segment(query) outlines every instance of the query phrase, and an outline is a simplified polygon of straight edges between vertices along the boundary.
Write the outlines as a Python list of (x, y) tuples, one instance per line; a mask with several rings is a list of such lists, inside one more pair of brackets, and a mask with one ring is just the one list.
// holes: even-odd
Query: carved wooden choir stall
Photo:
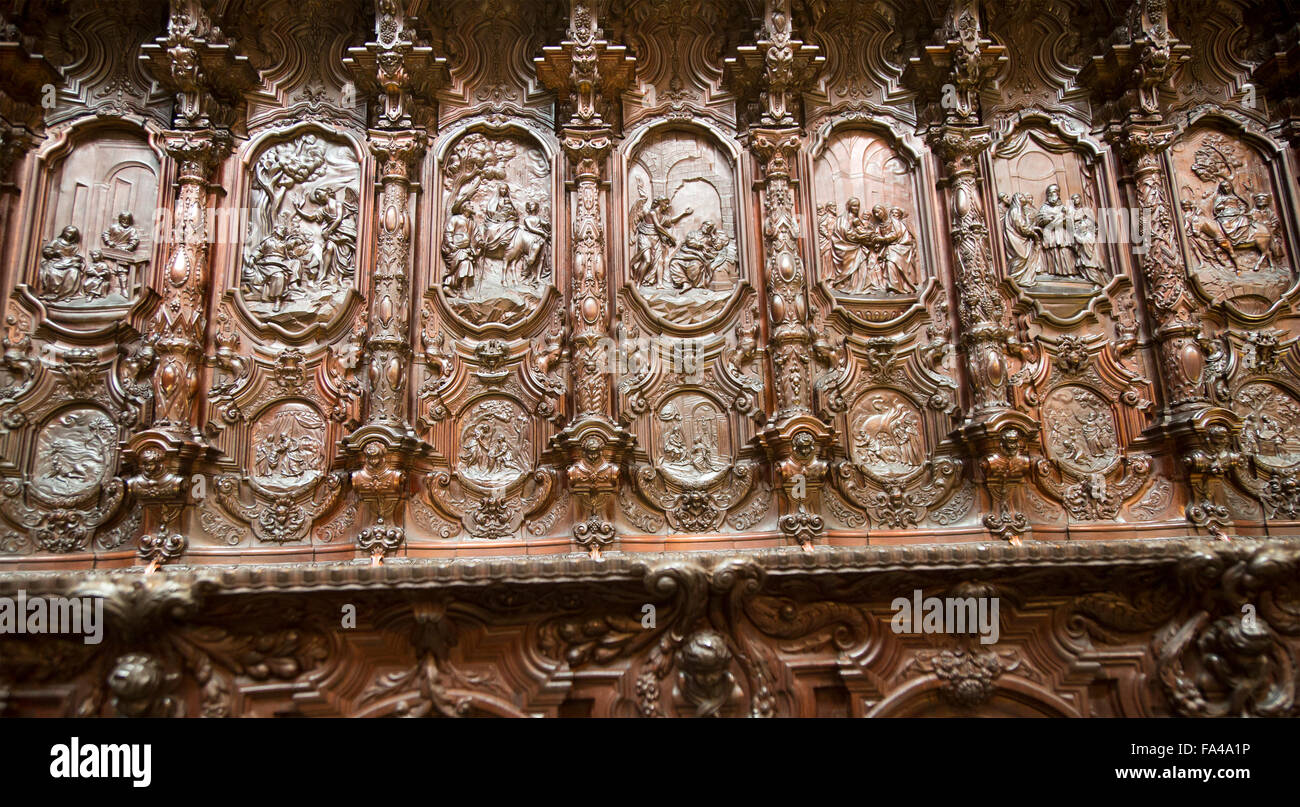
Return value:
[[(128, 0), (0, 2), (0, 596), (101, 598), (106, 639), (0, 633), (0, 714), (553, 716), (1294, 715), (1300, 644), (1300, 25), (1281, 0)], [(894, 600), (914, 594), (998, 601), (999, 638), (893, 630)]]

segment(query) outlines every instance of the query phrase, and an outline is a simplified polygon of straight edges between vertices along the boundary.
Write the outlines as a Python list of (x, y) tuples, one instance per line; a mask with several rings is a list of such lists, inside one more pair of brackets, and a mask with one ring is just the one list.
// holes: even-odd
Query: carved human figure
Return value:
[(1085, 278), (1099, 285), (1105, 285), (1105, 275), (1097, 256), (1097, 224), (1092, 210), (1084, 205), (1080, 194), (1073, 194), (1070, 198), (1070, 204), (1076, 263), (1079, 271)]
[(1041, 234), (1040, 242), (1043, 252), (1043, 269), (1047, 274), (1059, 277), (1070, 277), (1079, 275), (1076, 267), (1072, 212), (1062, 200), (1059, 185), (1053, 183), (1047, 187), (1044, 201), (1034, 219), (1034, 226)]
[(1227, 242), (1234, 248), (1233, 264), (1239, 274), (1242, 266), (1236, 261), (1235, 250), (1239, 247), (1252, 244), (1254, 232), (1248, 203), (1235, 192), (1232, 182), (1226, 179), (1219, 182), (1212, 203), (1212, 214)]
[(47, 242), (42, 250), (42, 260), (39, 270), (40, 297), (50, 300), (62, 300), (75, 295), (80, 290), (85, 261), (78, 251), (80, 246), (80, 231), (74, 226), (65, 226), (59, 235)]
[(477, 231), (476, 219), (479, 211), (471, 201), (460, 201), (454, 206), (446, 222), (441, 250), (447, 269), (443, 282), (444, 288), (450, 294), (462, 293), (474, 285), (475, 278), (475, 262), (482, 249), (474, 242)]
[(666, 197), (659, 197), (648, 205), (643, 195), (634, 206), (631, 218), (633, 226), (629, 241), (633, 248), (630, 269), (631, 278), (636, 285), (654, 287), (659, 285), (662, 271), (663, 257), (667, 248), (676, 247), (677, 241), (669, 229), (678, 222), (694, 212), (689, 206), (675, 216), (671, 214), (671, 201)]
[[(298, 217), (306, 221), (321, 224), (321, 255), (319, 265), (320, 274), (327, 277), (348, 277), (352, 272), (357, 239), (356, 221), (358, 210), (358, 202), (355, 190), (350, 187), (332, 188), (322, 185), (311, 190), (305, 198), (294, 203)], [(303, 208), (308, 200), (317, 206), (315, 211), (306, 212)]]
[(668, 281), (675, 290), (683, 291), (695, 288), (709, 288), (716, 273), (732, 259), (729, 252), (730, 239), (721, 233), (714, 222), (707, 221), (699, 229), (691, 232), (673, 255), (668, 265)]
[(91, 259), (85, 270), (85, 276), (82, 282), (82, 291), (85, 296), (92, 299), (102, 299), (108, 294), (114, 279), (114, 270), (111, 264), (104, 259), (103, 252), (97, 249), (92, 251), (90, 255)]
[(883, 246), (883, 260), (886, 290), (902, 293), (911, 293), (916, 291), (915, 263), (916, 255), (916, 240), (906, 224), (907, 213), (900, 207), (895, 206), (890, 209), (888, 221), (881, 226), (880, 239)]
[(846, 200), (844, 213), (836, 219), (830, 238), (832, 259), (835, 271), (833, 283), (836, 287), (846, 291), (856, 291), (867, 285), (861, 281), (859, 272), (865, 273), (864, 266), (871, 258), (870, 252), (864, 248), (867, 235), (867, 225), (861, 215), (861, 202), (856, 196)]
[(1191, 198), (1184, 198), (1180, 205), (1183, 212), (1184, 229), (1194, 255), (1202, 263), (1217, 264), (1221, 262), (1233, 263), (1232, 245), (1223, 235), (1215, 223), (1204, 216), (1199, 206)]
[(120, 211), (116, 218), (101, 235), (102, 244), (111, 249), (133, 254), (139, 246), (140, 241), (137, 229), (134, 225), (133, 214), (129, 211)]
[(1272, 200), (1270, 195), (1263, 193), (1256, 193), (1251, 196), (1254, 206), (1251, 212), (1255, 244), (1260, 254), (1253, 271), (1277, 267), (1284, 258), (1283, 239), (1280, 222), (1272, 208)]
[(999, 198), (1004, 206), (1003, 230), (1007, 249), (1008, 276), (1023, 286), (1032, 286), (1043, 268), (1043, 258), (1040, 246), (1042, 238), (1041, 232), (1036, 228), (1031, 214), (1032, 196), (1021, 192), (1010, 195), (1000, 194)]

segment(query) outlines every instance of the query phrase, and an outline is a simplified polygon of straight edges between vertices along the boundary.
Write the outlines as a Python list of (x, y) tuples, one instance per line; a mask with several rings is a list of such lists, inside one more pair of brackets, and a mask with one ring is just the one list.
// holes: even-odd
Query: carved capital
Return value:
[(412, 169), (425, 152), (427, 140), (422, 133), (410, 131), (394, 132), (373, 130), (369, 133), (368, 144), (371, 151), (376, 157), (380, 181), (408, 181)]

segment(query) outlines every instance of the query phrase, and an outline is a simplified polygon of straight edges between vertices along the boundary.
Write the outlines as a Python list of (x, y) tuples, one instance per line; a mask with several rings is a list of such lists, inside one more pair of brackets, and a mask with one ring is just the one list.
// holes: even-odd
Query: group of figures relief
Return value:
[(659, 446), (658, 465), (669, 477), (680, 483), (699, 485), (709, 485), (731, 466), (732, 460), (726, 448), (729, 444), (726, 418), (715, 404), (703, 396), (693, 393), (684, 393), (663, 404), (658, 413)]
[(253, 194), (239, 289), (253, 312), (264, 319), (286, 325), (327, 321), (339, 309), (353, 283), (357, 246), (359, 164), (352, 147), (309, 133), (268, 148), (257, 160), (252, 178)]
[(440, 250), (444, 265), (442, 288), (455, 312), (472, 322), (510, 324), (524, 318), (540, 302), (542, 287), (550, 280), (549, 250), (551, 241), (549, 165), (540, 150), (512, 136), (491, 137), (474, 131), (457, 142), (444, 167), (446, 215)]
[(1282, 225), (1274, 208), (1270, 182), (1260, 169), (1244, 157), (1237, 147), (1220, 134), (1210, 133), (1199, 137), (1187, 171), (1201, 181), (1200, 188), (1185, 184), (1181, 189), (1180, 207), (1191, 260), (1191, 272), (1215, 299), (1255, 293), (1273, 300), (1290, 285), (1292, 272), (1287, 259)]
[(907, 222), (908, 213), (899, 206), (874, 205), (869, 213), (864, 213), (859, 197), (851, 197), (845, 202), (843, 214), (839, 213), (834, 202), (818, 206), (818, 233), (831, 269), (830, 283), (838, 291), (850, 294), (910, 295), (917, 293), (917, 241)]
[(1098, 257), (1097, 242), (1098, 227), (1094, 210), (1085, 204), (1080, 194), (1073, 194), (1065, 201), (1059, 184), (1053, 183), (1047, 186), (1043, 203), (1036, 208), (1032, 194), (1022, 192), (998, 194), (1003, 208), (1003, 233), (1006, 247), (1008, 276), (1023, 287), (1035, 286), (1039, 281), (1086, 281), (1099, 286), (1105, 285), (1106, 274)]
[(653, 290), (668, 289), (680, 294), (698, 289), (711, 290), (715, 277), (726, 278), (729, 267), (734, 266), (736, 258), (733, 241), (721, 231), (716, 221), (706, 221), (679, 240), (672, 230), (682, 219), (694, 213), (694, 208), (688, 207), (674, 215), (669, 197), (659, 197), (651, 201), (643, 194), (634, 205), (631, 215), (632, 229), (629, 235), (631, 254), (630, 270), (633, 282), (640, 288)]
[(100, 236), (101, 247), (91, 250), (88, 257), (82, 254), (80, 229), (71, 225), (64, 227), (58, 235), (43, 245), (38, 275), (38, 296), (46, 301), (72, 305), (108, 305), (126, 303), (132, 298), (137, 268), (149, 260), (138, 256), (141, 240), (131, 212), (123, 210)]
[(476, 403), (466, 415), (460, 436), (457, 471), (461, 479), (486, 489), (507, 489), (532, 469), (532, 444), (529, 438), (529, 418), (520, 407), (510, 401), (493, 399)]
[(730, 161), (711, 140), (693, 131), (667, 131), (654, 136), (638, 150), (630, 165), (627, 182), (632, 191), (627, 221), (627, 274), (630, 285), (654, 313), (678, 324), (695, 324), (706, 321), (724, 308), (738, 284), (738, 254), (734, 235), (736, 202)]
[(1050, 456), (1077, 474), (1090, 474), (1105, 471), (1113, 464), (1118, 455), (1119, 439), (1109, 405), (1093, 391), (1082, 387), (1066, 386), (1057, 389), (1047, 396), (1042, 407), (1047, 449)]
[(1259, 464), (1272, 469), (1288, 468), (1300, 463), (1300, 402), (1279, 388), (1267, 383), (1257, 382), (1244, 385), (1234, 397), (1235, 409), (1244, 416), (1241, 434), (1242, 447), (1254, 456)]

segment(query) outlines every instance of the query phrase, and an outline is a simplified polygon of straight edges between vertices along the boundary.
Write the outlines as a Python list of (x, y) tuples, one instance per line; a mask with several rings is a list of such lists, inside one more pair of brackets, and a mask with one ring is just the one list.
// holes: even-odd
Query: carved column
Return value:
[(427, 142), (423, 133), (411, 127), (426, 107), (416, 107), (416, 97), (428, 99), (445, 63), (427, 47), (414, 44), (400, 5), (389, 0), (376, 0), (375, 40), (349, 50), (345, 63), (363, 87), (376, 96), (368, 145), (376, 158), (380, 190), (377, 201), (377, 247), (368, 308), (365, 358), (368, 368), (367, 411), (364, 425), (343, 439), (343, 450), (356, 468), (351, 474), (353, 489), (375, 516), (375, 522), (358, 533), (358, 546), (377, 562), (401, 545), (405, 534), (396, 521), (395, 510), (406, 494), (407, 471), (421, 447), (410, 421), (407, 384), (411, 367), (410, 327), (411, 309), (411, 249), (414, 224), (411, 211), (411, 175), (420, 163)]
[(161, 509), (161, 518), (141, 540), (140, 553), (154, 564), (177, 557), (185, 546), (180, 533), (166, 534), (168, 525), (178, 520), (187, 498), (189, 467), (206, 448), (197, 418), (197, 396), (202, 364), (210, 278), (209, 253), (210, 182), (215, 169), (229, 152), (232, 138), (223, 125), (229, 117), (228, 101), (257, 79), (247, 57), (235, 55), (210, 23), (200, 3), (190, 0), (173, 0), (166, 37), (141, 46), (141, 60), (159, 83), (176, 91), (172, 131), (165, 136), (165, 148), (178, 166), (169, 253), (155, 287), (163, 297), (147, 328), (136, 362), (143, 370), (152, 364), (153, 418), (151, 428), (132, 437), (128, 453), (138, 472), (127, 481), (134, 497)]
[(762, 230), (765, 280), (769, 318), (769, 353), (772, 357), (776, 410), (758, 437), (780, 477), (785, 503), (778, 524), (784, 537), (808, 549), (826, 528), (820, 514), (820, 489), (827, 465), (825, 458), (834, 437), (833, 428), (814, 415), (812, 396), (814, 365), (813, 337), (809, 327), (808, 276), (801, 256), (796, 202), (798, 156), (803, 144), (796, 113), (798, 93), (824, 61), (817, 47), (794, 39), (789, 0), (767, 0), (760, 38), (753, 46), (742, 46), (728, 64), (742, 84), (752, 83), (759, 92), (760, 115), (749, 129), (748, 145), (758, 159), (762, 174)]
[(1028, 519), (1019, 508), (1019, 490), (1032, 464), (1023, 451), (1038, 432), (1034, 420), (1012, 407), (1009, 394), (1010, 362), (1016, 346), (1006, 301), (1000, 289), (989, 241), (990, 220), (980, 187), (979, 162), (992, 140), (989, 128), (981, 124), (978, 95), (1006, 59), (1004, 49), (983, 36), (976, 4), (957, 0), (950, 6), (942, 42), (924, 48), (921, 55), (910, 60), (907, 79), (929, 102), (933, 121), (926, 136), (942, 167), (941, 187), (946, 188), (962, 351), (970, 387), (971, 403), (967, 418), (957, 432), (978, 465), (991, 505), (983, 520), (992, 535), (1018, 544), (1029, 528)]
[(1159, 101), (1159, 88), (1188, 57), (1189, 46), (1179, 42), (1169, 31), (1165, 3), (1138, 0), (1129, 9), (1121, 40), (1093, 59), (1080, 78), (1111, 104), (1116, 120), (1106, 133), (1125, 163), (1142, 227), (1133, 239), (1135, 260), (1143, 279), (1143, 303), (1152, 326), (1166, 405), (1155, 428), (1173, 442), (1179, 461), (1187, 473), (1192, 494), (1185, 512), (1190, 523), (1219, 537), (1229, 522), (1229, 510), (1215, 497), (1215, 489), (1239, 461), (1231, 447), (1241, 420), (1234, 412), (1211, 404), (1204, 378), (1206, 359), (1201, 346), (1200, 308), (1191, 293), (1174, 210), (1170, 200), (1171, 177), (1167, 173), (1165, 153), (1172, 142), (1175, 128), (1164, 123)]
[(609, 416), (611, 402), (607, 344), (610, 311), (605, 229), (607, 198), (600, 184), (612, 143), (612, 130), (601, 113), (605, 95), (616, 95), (632, 76), (634, 62), (623, 47), (603, 40), (593, 2), (574, 0), (570, 6), (570, 25), (567, 38), (557, 46), (547, 46), (535, 63), (541, 81), (567, 101), (571, 114), (562, 128), (562, 144), (572, 168), (574, 199), (571, 240), (569, 319), (572, 351), (570, 379), (574, 395), (574, 416), (553, 443), (568, 458), (568, 483), (579, 504), (574, 527), (574, 541), (595, 556), (616, 537), (608, 512), (619, 484), (619, 464), (633, 437)]

